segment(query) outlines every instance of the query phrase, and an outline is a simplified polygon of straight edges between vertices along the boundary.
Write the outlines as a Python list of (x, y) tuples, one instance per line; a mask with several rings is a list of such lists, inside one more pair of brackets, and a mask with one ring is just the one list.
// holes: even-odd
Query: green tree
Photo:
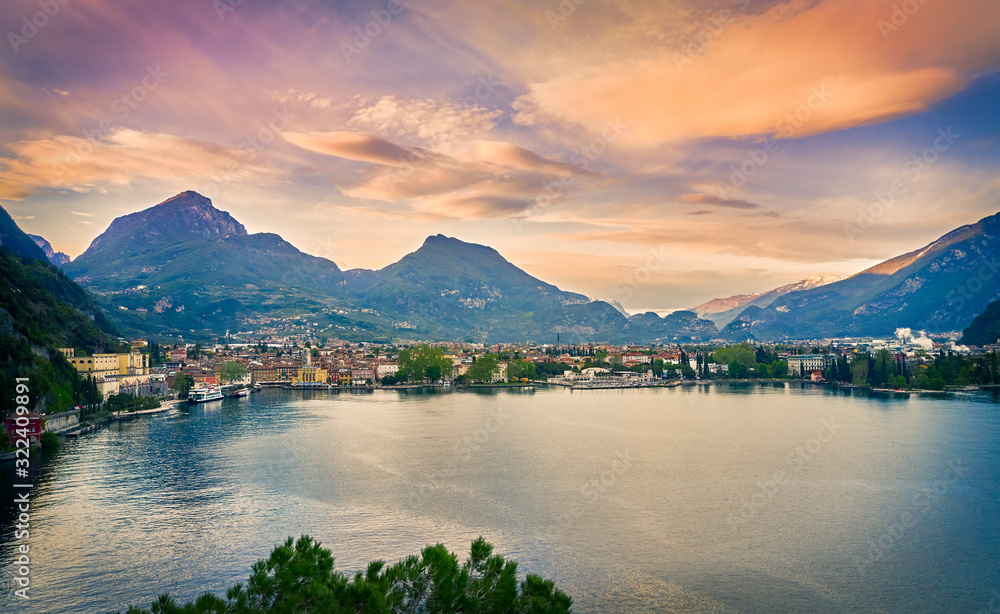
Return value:
[(483, 356), (476, 358), (468, 370), (468, 376), (474, 382), (490, 382), (499, 369), (499, 357), (495, 354), (484, 354)]
[(194, 379), (189, 375), (182, 372), (177, 372), (173, 378), (171, 385), (171, 389), (177, 394), (178, 398), (186, 399), (189, 391), (194, 385)]
[(893, 375), (893, 360), (890, 352), (885, 349), (881, 349), (876, 355), (874, 360), (872, 385), (877, 386), (884, 386), (889, 382)]
[(439, 364), (431, 364), (426, 367), (424, 375), (428, 379), (432, 382), (435, 382), (441, 378), (442, 374), (441, 368)]
[(220, 377), (222, 383), (229, 383), (241, 380), (247, 375), (248, 371), (246, 366), (236, 361), (226, 361), (221, 365), (219, 373)]
[(197, 359), (204, 354), (203, 348), (200, 344), (195, 344), (192, 348), (187, 349), (187, 357), (193, 359)]
[[(716, 350), (713, 355), (714, 362), (726, 364), (736, 361), (742, 367), (737, 370), (744, 374), (750, 369), (757, 368), (756, 355), (753, 348), (746, 342)], [(735, 377), (732, 372), (730, 370), (730, 376)]]
[(526, 378), (530, 380), (536, 379), (536, 371), (534, 363), (523, 360), (515, 360), (507, 364), (507, 378), (512, 381), (516, 379)]
[(158, 365), (162, 363), (162, 357), (160, 345), (155, 341), (150, 341), (149, 346), (150, 362), (152, 366)]
[(785, 378), (788, 374), (788, 364), (786, 361), (775, 359), (771, 364), (771, 373), (773, 377), (778, 378)]
[(375, 561), (351, 577), (334, 571), (334, 559), (330, 552), (308, 536), (295, 540), (290, 538), (267, 557), (254, 564), (248, 582), (236, 585), (227, 591), (225, 600), (208, 593), (181, 607), (165, 593), (147, 610), (131, 607), (127, 614), (242, 614), (340, 613), (391, 614), (399, 612), (424, 612), (440, 614), (570, 614), (573, 600), (550, 582), (530, 573), (523, 581), (518, 581), (516, 563), (494, 554), (492, 546), (480, 538), (472, 543), (469, 557), (463, 564), (441, 544), (424, 548), (419, 556), (411, 556), (389, 567), (382, 561)]
[(868, 386), (868, 360), (859, 358), (854, 361), (851, 366), (852, 376), (852, 381), (855, 386)]
[(437, 378), (450, 376), (452, 371), (452, 360), (444, 354), (443, 348), (432, 347), (426, 344), (400, 351), (398, 360), (399, 368), (396, 379), (404, 379), (414, 381), (418, 381), (427, 377), (427, 368), (435, 364), (441, 371)]
[(731, 360), (728, 364), (728, 377), (736, 379), (746, 377), (748, 369), (741, 363), (737, 360)]

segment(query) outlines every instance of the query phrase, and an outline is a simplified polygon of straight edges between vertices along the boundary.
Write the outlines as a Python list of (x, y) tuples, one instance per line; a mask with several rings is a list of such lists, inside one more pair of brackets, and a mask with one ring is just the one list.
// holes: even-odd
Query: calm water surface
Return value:
[(163, 590), (183, 599), (208, 591), (219, 592), (248, 576), (250, 565), (287, 536), (313, 535), (333, 551), (338, 570), (351, 572), (378, 558), (393, 560), (418, 552), (425, 544), (441, 542), (464, 557), (470, 542), (481, 534), (526, 571), (550, 577), (575, 599), (577, 613), (980, 612), (1000, 589), (1000, 405), (987, 393), (944, 398), (878, 399), (820, 390), (757, 386), (651, 390), (451, 392), (296, 393), (275, 390), (111, 426), (33, 460), (30, 602), (13, 597), (13, 465), (0, 468), (0, 612), (104, 613), (150, 603)]

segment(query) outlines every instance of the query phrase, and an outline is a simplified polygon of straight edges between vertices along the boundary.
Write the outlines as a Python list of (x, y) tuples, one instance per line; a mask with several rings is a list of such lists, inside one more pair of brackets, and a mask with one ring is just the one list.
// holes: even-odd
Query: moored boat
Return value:
[(217, 386), (208, 386), (206, 387), (194, 388), (190, 390), (187, 399), (188, 403), (203, 403), (223, 399), (222, 389)]

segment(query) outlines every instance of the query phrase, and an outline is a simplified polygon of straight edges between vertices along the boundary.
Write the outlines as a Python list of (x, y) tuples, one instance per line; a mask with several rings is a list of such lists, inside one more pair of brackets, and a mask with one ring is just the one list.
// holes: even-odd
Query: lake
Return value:
[(980, 392), (937, 397), (877, 398), (802, 384), (749, 384), (665, 389), (316, 392), (273, 390), (111, 425), (33, 460), (30, 602), (13, 596), (14, 464), (0, 466), (0, 612), (105, 613), (150, 602), (162, 591), (187, 600), (205, 591), (221, 592), (249, 575), (250, 566), (288, 536), (312, 535), (332, 550), (339, 571), (353, 572), (375, 559), (396, 560), (438, 541), (465, 558), (471, 541), (481, 534), (524, 572), (548, 577), (574, 598), (576, 613), (980, 612), (1000, 598), (1000, 405), (995, 394)]

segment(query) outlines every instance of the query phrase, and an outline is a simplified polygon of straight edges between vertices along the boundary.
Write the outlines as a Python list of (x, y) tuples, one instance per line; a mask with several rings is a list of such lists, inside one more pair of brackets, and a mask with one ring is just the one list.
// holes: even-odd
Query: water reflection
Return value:
[[(33, 599), (30, 606), (0, 593), (2, 612), (100, 612), (148, 603), (163, 589), (188, 599), (204, 590), (221, 591), (248, 576), (250, 565), (288, 535), (310, 533), (333, 549), (339, 570), (357, 570), (375, 558), (394, 560), (439, 540), (460, 553), (481, 534), (527, 570), (549, 576), (575, 596), (581, 613), (776, 611), (843, 612), (977, 611), (982, 608), (981, 586), (1000, 586), (1000, 458), (995, 450), (1000, 428), (997, 390), (929, 398), (881, 398), (861, 391), (798, 383), (744, 382), (646, 390), (486, 389), (423, 389), (345, 392), (267, 390), (251, 398), (201, 405), (104, 428), (38, 460), (32, 513)], [(931, 490), (957, 458), (969, 468), (862, 574), (856, 564), (927, 488)], [(13, 508), (0, 505), (0, 541), (12, 542)], [(13, 465), (0, 468), (0, 497), (10, 502)], [(0, 577), (10, 578), (11, 549), (0, 549)]]

